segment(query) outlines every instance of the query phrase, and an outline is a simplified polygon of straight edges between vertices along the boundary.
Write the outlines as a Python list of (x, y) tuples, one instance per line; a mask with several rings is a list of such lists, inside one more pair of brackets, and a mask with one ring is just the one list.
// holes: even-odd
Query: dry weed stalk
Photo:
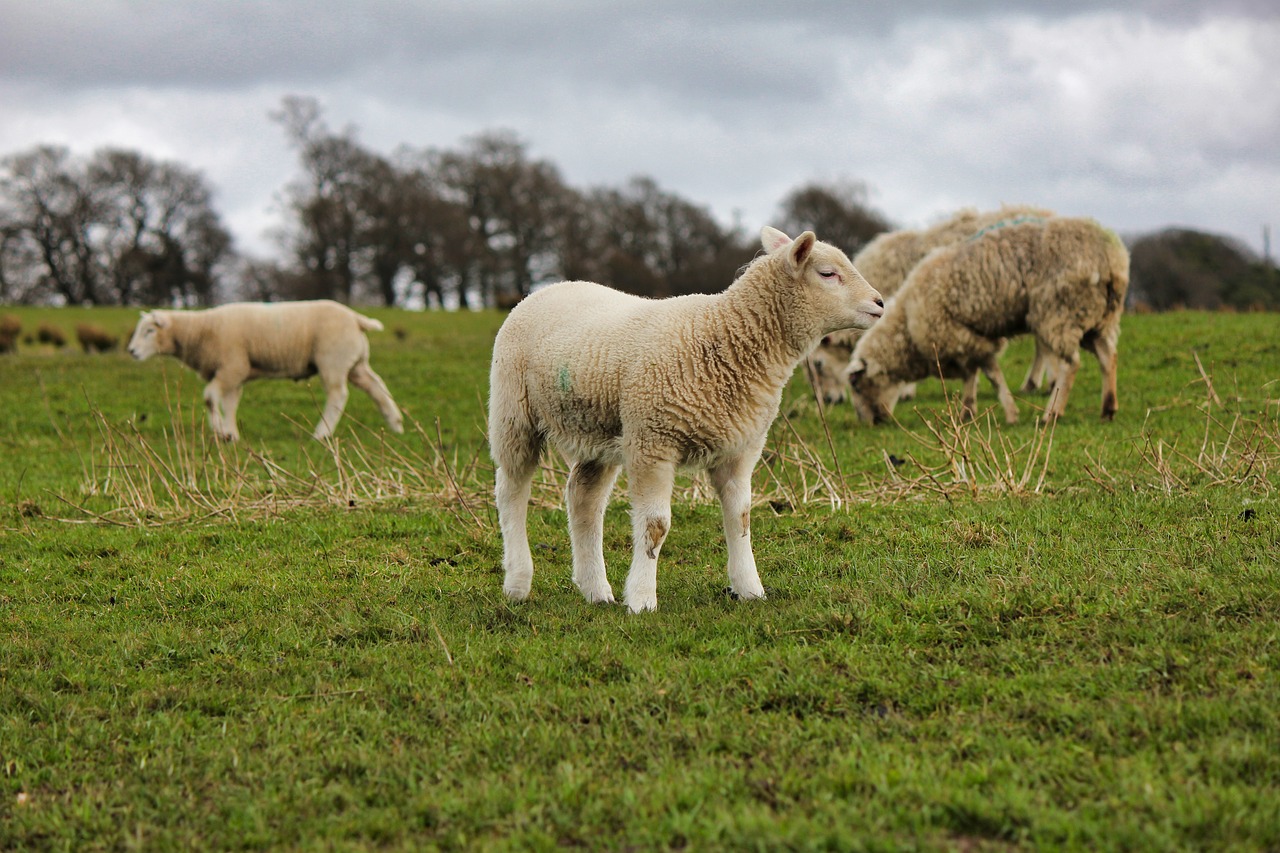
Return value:
[(428, 436), (419, 425), (416, 430), (424, 450), (414, 450), (406, 440), (393, 440), (353, 419), (354, 431), (321, 443), (302, 443), (299, 458), (286, 465), (244, 443), (228, 444), (215, 440), (206, 428), (203, 413), (184, 409), (167, 397), (172, 425), (154, 442), (131, 421), (115, 425), (91, 405), (95, 434), (84, 451), (76, 444), (84, 472), (81, 495), (111, 499), (113, 508), (100, 512), (62, 496), (57, 497), (93, 521), (133, 526), (203, 520), (213, 517), (266, 516), (301, 507), (333, 505), (350, 507), (396, 499), (419, 500), (446, 508), (465, 523), (485, 528), (475, 509), (488, 503), (477, 452), (464, 463), (457, 448), (447, 450), (438, 422), (434, 436)]

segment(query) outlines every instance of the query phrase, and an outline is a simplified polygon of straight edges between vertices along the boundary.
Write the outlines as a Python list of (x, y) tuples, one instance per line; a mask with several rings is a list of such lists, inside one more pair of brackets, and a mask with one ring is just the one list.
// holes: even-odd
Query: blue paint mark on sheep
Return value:
[(988, 226), (983, 228), (968, 238), (968, 242), (976, 241), (987, 233), (999, 229), (1012, 226), (1029, 223), (1042, 223), (1046, 221), (1044, 217), (1034, 216), (1018, 216), (1010, 219), (1001, 220)]
[(560, 365), (558, 369), (556, 384), (558, 390), (564, 393), (568, 393), (571, 389), (570, 373), (568, 365)]

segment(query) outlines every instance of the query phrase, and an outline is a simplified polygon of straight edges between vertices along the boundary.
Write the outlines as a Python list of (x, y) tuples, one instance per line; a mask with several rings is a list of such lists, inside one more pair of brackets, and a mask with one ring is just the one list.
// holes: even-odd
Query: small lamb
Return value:
[(609, 495), (623, 465), (627, 472), (632, 508), (633, 555), (623, 601), (633, 613), (657, 609), (657, 559), (671, 523), (670, 501), (677, 466), (707, 469), (722, 506), (731, 593), (741, 599), (764, 599), (750, 540), (751, 475), (777, 413), (783, 388), (796, 367), (822, 336), (837, 329), (868, 326), (882, 314), (882, 300), (841, 251), (806, 232), (794, 239), (768, 226), (761, 231), (764, 251), (724, 293), (649, 300), (587, 282), (562, 282), (536, 292), (515, 307), (496, 335), (491, 370), (489, 439), (496, 470), (496, 500), (504, 546), (505, 594), (516, 601), (528, 597), (534, 569), (525, 526), (531, 485), (544, 444), (551, 443), (571, 465), (566, 494), (575, 583), (589, 602), (613, 602), (603, 556), (603, 519)]
[(313, 434), (321, 440), (331, 436), (343, 412), (348, 397), (347, 380), (374, 399), (392, 432), (403, 432), (402, 416), (383, 381), (369, 366), (369, 346), (364, 331), (383, 329), (381, 323), (332, 300), (277, 303), (234, 303), (199, 311), (157, 310), (143, 313), (127, 348), (135, 359), (144, 360), (155, 354), (173, 355), (197, 372), (208, 382), (203, 394), (212, 430), (221, 438), (230, 441), (239, 439), (236, 412), (244, 383), (257, 378), (306, 379), (319, 373), (326, 389), (327, 403)]
[(1044, 417), (1047, 422), (1062, 415), (1080, 363), (1079, 348), (1083, 346), (1095, 353), (1103, 375), (1101, 418), (1111, 420), (1117, 410), (1116, 348), (1129, 277), (1129, 255), (1117, 235), (1090, 219), (1052, 217), (989, 227), (965, 241), (935, 250), (916, 266), (887, 307), (884, 318), (859, 340), (848, 369), (853, 401), (862, 419), (875, 424), (890, 417), (901, 385), (935, 375), (966, 380), (961, 401), (968, 416), (975, 413), (977, 376), (981, 370), (995, 386), (1008, 423), (1016, 422), (1019, 413), (997, 362), (1009, 336), (1034, 333), (1038, 350), (1052, 368), (1056, 381)]

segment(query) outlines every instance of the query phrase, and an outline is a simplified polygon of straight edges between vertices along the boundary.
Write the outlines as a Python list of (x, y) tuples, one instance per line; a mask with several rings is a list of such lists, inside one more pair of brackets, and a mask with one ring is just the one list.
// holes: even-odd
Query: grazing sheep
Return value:
[(0, 315), (0, 353), (16, 352), (18, 339), (21, 331), (21, 322), (19, 318), (11, 314)]
[(245, 381), (260, 378), (304, 379), (319, 373), (327, 393), (327, 403), (313, 436), (319, 440), (331, 436), (347, 403), (347, 381), (371, 395), (393, 432), (403, 432), (402, 416), (381, 378), (368, 366), (369, 346), (364, 331), (383, 329), (382, 324), (332, 300), (284, 303), (235, 303), (200, 311), (144, 311), (127, 348), (133, 357), (141, 361), (155, 354), (173, 355), (200, 374), (208, 383), (203, 394), (212, 429), (221, 439), (237, 440), (236, 411)]
[(36, 338), (39, 343), (45, 343), (53, 345), (56, 348), (62, 348), (67, 342), (65, 334), (57, 327), (47, 322), (40, 324), (37, 329)]
[[(997, 210), (982, 212), (969, 208), (962, 209), (943, 221), (925, 230), (902, 230), (880, 234), (868, 243), (852, 260), (855, 267), (887, 299), (897, 292), (915, 265), (934, 249), (959, 242), (995, 224), (1021, 219), (1046, 218), (1054, 215), (1051, 211), (1037, 207), (1005, 205)], [(827, 404), (842, 402), (847, 396), (846, 370), (861, 332), (857, 330), (841, 330), (825, 337), (806, 361), (806, 374), (816, 394)], [(909, 399), (914, 396), (915, 387), (913, 383), (902, 387), (898, 399)]]
[(93, 324), (82, 323), (76, 325), (76, 336), (79, 343), (85, 353), (95, 352), (106, 352), (115, 348), (118, 343), (118, 337)]
[(632, 613), (656, 609), (656, 560), (671, 523), (670, 500), (677, 466), (707, 469), (722, 506), (731, 594), (745, 600), (765, 597), (749, 540), (750, 478), (779, 405), (784, 384), (818, 339), (836, 329), (869, 326), (882, 312), (882, 302), (841, 251), (806, 232), (794, 240), (768, 226), (761, 231), (765, 250), (724, 293), (653, 300), (629, 295), (589, 282), (561, 282), (534, 293), (514, 308), (498, 332), (492, 360), (489, 423), (490, 450), (496, 463), (496, 499), (504, 545), (505, 594), (520, 601), (530, 593), (533, 565), (526, 530), (527, 505), (541, 450), (549, 441), (571, 465), (566, 494), (575, 583), (589, 602), (613, 602), (603, 557), (603, 517), (612, 486), (623, 465), (627, 470), (632, 510), (633, 556), (623, 598)]
[(848, 369), (853, 401), (862, 419), (875, 423), (890, 417), (900, 385), (934, 375), (966, 379), (962, 399), (966, 414), (975, 412), (977, 373), (982, 371), (996, 387), (1007, 422), (1017, 421), (1017, 409), (997, 362), (1009, 336), (1032, 332), (1045, 359), (1053, 364), (1057, 378), (1045, 415), (1046, 421), (1062, 416), (1079, 364), (1079, 346), (1085, 346), (1096, 355), (1103, 375), (1102, 418), (1109, 421), (1116, 413), (1116, 347), (1129, 274), (1129, 256), (1118, 236), (1089, 219), (1053, 217), (991, 226), (963, 242), (936, 249), (918, 264), (886, 309), (885, 315), (858, 343)]

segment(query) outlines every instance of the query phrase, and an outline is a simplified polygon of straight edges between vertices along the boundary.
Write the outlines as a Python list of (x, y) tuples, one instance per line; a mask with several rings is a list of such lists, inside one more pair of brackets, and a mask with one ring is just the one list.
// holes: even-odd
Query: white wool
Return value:
[(937, 375), (965, 380), (963, 403), (966, 413), (973, 414), (979, 370), (995, 385), (1008, 422), (1017, 420), (1017, 409), (999, 367), (998, 358), (1010, 336), (1034, 333), (1039, 351), (1055, 368), (1054, 390), (1045, 413), (1046, 420), (1062, 416), (1080, 362), (1079, 349), (1082, 345), (1095, 353), (1103, 374), (1102, 418), (1110, 420), (1116, 411), (1116, 347), (1129, 274), (1129, 255), (1116, 235), (1089, 219), (1054, 217), (991, 226), (968, 240), (934, 250), (916, 266), (886, 308), (885, 317), (858, 341), (848, 371), (853, 402), (864, 420), (878, 422), (891, 416), (898, 389), (905, 383)]
[(331, 300), (276, 303), (233, 303), (202, 311), (144, 311), (130, 342), (129, 351), (139, 361), (156, 354), (173, 355), (200, 374), (207, 382), (204, 398), (213, 432), (225, 440), (238, 440), (236, 412), (244, 383), (257, 378), (302, 379), (318, 374), (324, 383), (327, 397), (325, 409), (313, 434), (318, 440), (331, 436), (346, 406), (348, 381), (372, 396), (392, 431), (403, 432), (402, 416), (381, 378), (368, 366), (369, 348), (365, 330), (382, 330), (382, 323)]
[[(932, 250), (968, 239), (984, 229), (998, 224), (1054, 216), (1051, 211), (1037, 207), (1005, 205), (994, 211), (980, 211), (970, 208), (961, 209), (937, 224), (922, 230), (901, 230), (878, 235), (853, 257), (852, 262), (862, 275), (887, 299), (897, 292), (913, 268)], [(825, 337), (808, 360), (806, 373), (816, 394), (827, 403), (838, 403), (847, 397), (846, 370), (861, 332), (857, 330), (842, 330)], [(901, 389), (900, 400), (914, 395), (914, 383)]]
[(750, 477), (778, 408), (784, 384), (818, 339), (836, 329), (870, 325), (881, 312), (880, 298), (841, 252), (806, 232), (794, 240), (768, 227), (761, 236), (765, 250), (724, 293), (651, 300), (624, 294), (590, 282), (560, 282), (534, 294), (515, 307), (496, 337), (491, 370), (489, 439), (497, 470), (497, 504), (504, 542), (505, 593), (516, 600), (529, 594), (533, 570), (525, 523), (532, 479), (544, 444), (555, 446), (571, 463), (567, 497), (575, 582), (589, 602), (613, 601), (603, 559), (603, 514), (615, 478), (626, 467), (632, 505), (633, 557), (623, 599), (632, 612), (656, 609), (656, 559), (670, 526), (670, 496), (677, 466), (707, 469), (722, 504), (731, 592), (743, 599), (764, 598), (749, 540)]

